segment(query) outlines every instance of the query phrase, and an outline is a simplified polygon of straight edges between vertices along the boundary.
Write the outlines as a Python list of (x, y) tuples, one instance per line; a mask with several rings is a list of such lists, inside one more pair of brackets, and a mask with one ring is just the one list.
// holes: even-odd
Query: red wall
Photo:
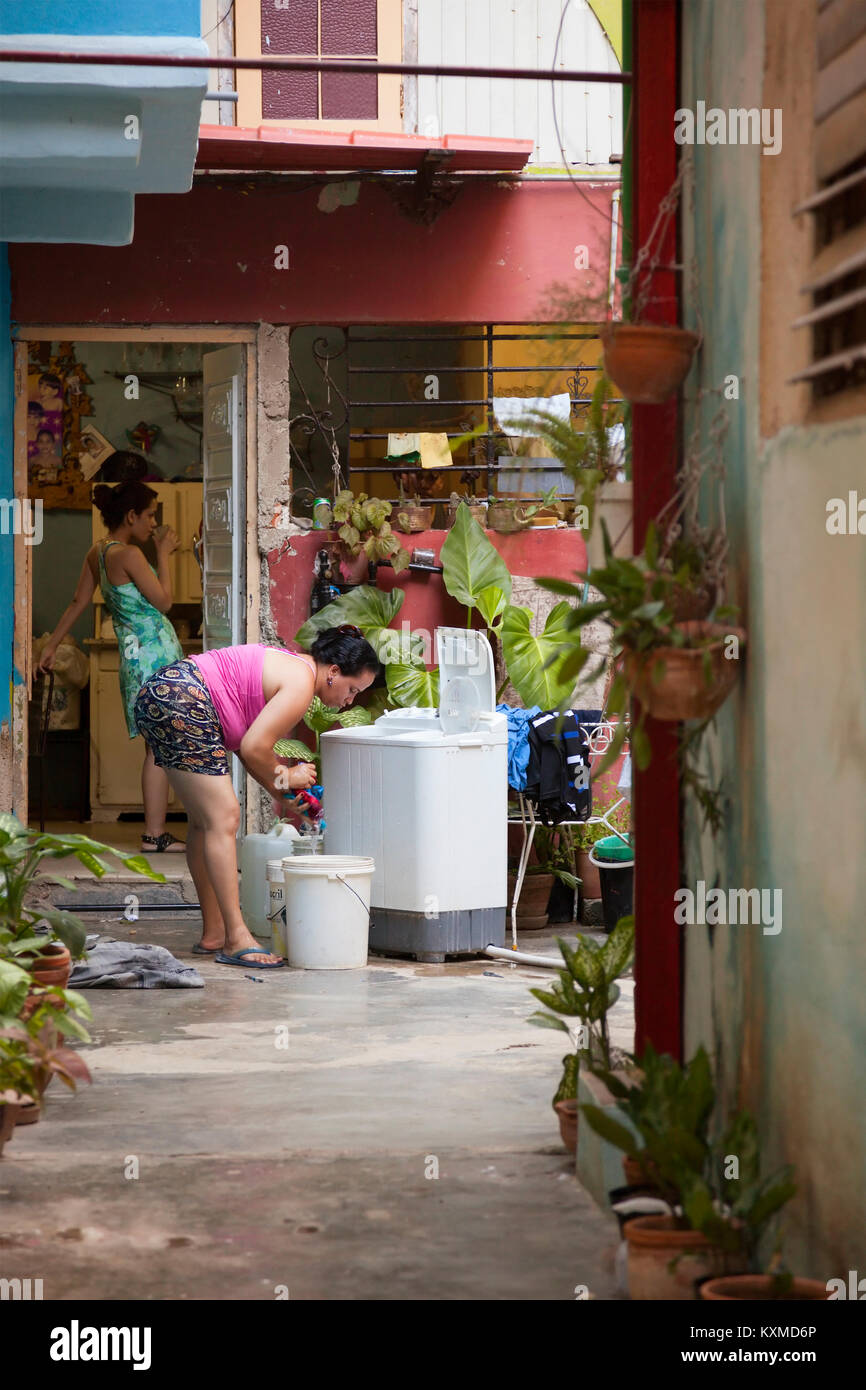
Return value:
[[(271, 612), (278, 636), (284, 641), (291, 640), (308, 616), (316, 552), (333, 534), (317, 531), (291, 537), (293, 555), (282, 549), (274, 550), (268, 557), (270, 581)], [(486, 532), (513, 575), (533, 577), (548, 575), (566, 578), (585, 568), (586, 550), (582, 534), (572, 528), (549, 530), (538, 528), (511, 535)], [(378, 571), (378, 587), (389, 590), (398, 584), (407, 594), (395, 625), (398, 630), (405, 619), (413, 629), (424, 628), (432, 634), (437, 625), (464, 626), (467, 612), (446, 593), (441, 575), (404, 570), (399, 576), (387, 567)], [(438, 530), (405, 537), (406, 548), (433, 550), (438, 564), (439, 552), (449, 532)]]
[[(609, 264), (611, 184), (583, 184), (579, 195), (567, 182), (467, 182), (431, 226), (406, 218), (382, 183), (362, 182), (356, 204), (325, 213), (317, 207), (322, 188), (251, 182), (244, 184), (199, 183), (187, 194), (136, 197), (134, 242), (128, 247), (24, 244), (9, 246), (14, 318), (23, 323), (316, 323), (340, 325), (370, 323), (513, 323), (538, 321), (551, 283), (566, 280), (574, 294), (596, 295), (606, 284)], [(575, 246), (587, 246), (590, 270), (575, 271)], [(275, 246), (288, 245), (290, 269), (275, 269)]]

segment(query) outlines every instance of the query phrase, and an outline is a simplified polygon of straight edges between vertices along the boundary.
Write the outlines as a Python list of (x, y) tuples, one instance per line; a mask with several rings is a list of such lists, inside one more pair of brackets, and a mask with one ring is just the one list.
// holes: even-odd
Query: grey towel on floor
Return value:
[(88, 936), (86, 941), (87, 959), (74, 964), (69, 984), (74, 989), (97, 988), (118, 988), (141, 989), (164, 988), (203, 988), (205, 981), (196, 969), (181, 962), (165, 947), (126, 942), (95, 934)]

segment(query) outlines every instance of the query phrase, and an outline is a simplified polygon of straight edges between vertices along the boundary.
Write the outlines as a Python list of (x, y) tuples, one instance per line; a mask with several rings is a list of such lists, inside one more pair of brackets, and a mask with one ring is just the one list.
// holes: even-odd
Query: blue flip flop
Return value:
[(227, 954), (219, 951), (214, 958), (217, 962), (229, 965), (242, 966), (254, 969), (272, 969), (281, 968), (287, 963), (282, 960), (276, 963), (257, 962), (253, 963), (241, 958), (254, 954), (267, 953), (265, 947), (259, 946), (258, 947), (246, 948), (231, 954)]

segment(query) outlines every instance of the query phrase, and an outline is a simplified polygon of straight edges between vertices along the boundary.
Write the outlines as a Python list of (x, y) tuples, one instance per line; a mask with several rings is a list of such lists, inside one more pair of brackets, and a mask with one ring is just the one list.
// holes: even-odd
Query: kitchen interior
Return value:
[[(219, 346), (200, 342), (80, 341), (31, 343), (28, 377), (28, 468), (31, 501), (42, 498), (42, 541), (32, 547), (32, 625), (34, 669), (42, 644), (73, 597), (87, 550), (106, 533), (100, 515), (90, 502), (94, 483), (116, 481), (115, 451), (132, 451), (144, 460), (143, 480), (158, 494), (158, 523), (174, 528), (180, 542), (170, 561), (174, 602), (169, 614), (185, 653), (201, 651), (202, 575), (194, 544), (201, 523), (203, 488), (202, 419), (202, 358)], [(118, 680), (119, 652), (112, 624), (97, 588), (93, 601), (58, 648), (52, 709), (41, 756), (39, 743), (47, 691), (35, 686), (30, 715), (30, 821), (80, 829), (83, 822), (97, 822), (94, 837), (112, 843), (137, 845), (143, 816), (140, 776), (144, 753), (143, 739), (128, 736)], [(184, 820), (181, 805), (172, 797), (168, 818)], [(151, 565), (157, 563), (152, 541), (143, 547)], [(46, 466), (54, 430), (56, 461)]]

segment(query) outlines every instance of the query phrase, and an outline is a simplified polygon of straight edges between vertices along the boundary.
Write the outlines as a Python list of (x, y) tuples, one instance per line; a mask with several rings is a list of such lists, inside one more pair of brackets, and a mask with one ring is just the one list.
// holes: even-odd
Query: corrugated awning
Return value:
[(452, 172), (515, 172), (524, 168), (533, 149), (533, 141), (449, 135), (436, 139), (421, 136), (363, 131), (339, 131), (316, 128), (299, 129), (265, 126), (254, 128), (213, 125), (200, 126), (196, 169), (203, 170), (268, 172), (370, 170), (418, 170), (431, 161)]

